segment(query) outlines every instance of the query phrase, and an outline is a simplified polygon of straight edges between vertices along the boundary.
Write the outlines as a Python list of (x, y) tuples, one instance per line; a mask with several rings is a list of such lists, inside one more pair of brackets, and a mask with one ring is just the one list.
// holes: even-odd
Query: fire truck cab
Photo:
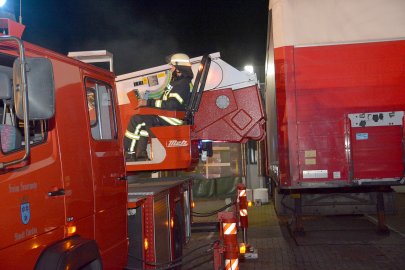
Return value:
[[(54, 269), (79, 268), (98, 269), (101, 264), (106, 268), (123, 268), (126, 262), (127, 238), (126, 222), (127, 200), (127, 184), (123, 179), (125, 174), (119, 117), (116, 108), (113, 73), (99, 69), (70, 58), (25, 42), (14, 36), (0, 36), (0, 91), (2, 118), (0, 129), (1, 148), (0, 159), (0, 192), (2, 199), (0, 220), (3, 228), (0, 232), (0, 269)], [(9, 34), (14, 34), (12, 26), (16, 23), (4, 18)]]

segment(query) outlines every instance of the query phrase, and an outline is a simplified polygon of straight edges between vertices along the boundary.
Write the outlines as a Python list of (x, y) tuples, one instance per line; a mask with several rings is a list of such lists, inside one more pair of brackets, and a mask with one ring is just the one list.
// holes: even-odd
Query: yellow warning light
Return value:
[(174, 220), (175, 219), (171, 218), (170, 225), (171, 228), (174, 228)]
[(246, 245), (244, 243), (240, 243), (239, 250), (240, 254), (245, 254), (246, 252)]
[(195, 208), (195, 202), (192, 202), (191, 207), (194, 208)]
[(67, 228), (67, 232), (68, 236), (70, 236), (74, 234), (74, 232), (75, 234), (77, 229), (76, 226), (68, 226)]
[(149, 246), (148, 240), (146, 237), (144, 240), (144, 249), (147, 250)]
[(248, 201), (248, 207), (252, 207), (253, 204), (252, 201)]

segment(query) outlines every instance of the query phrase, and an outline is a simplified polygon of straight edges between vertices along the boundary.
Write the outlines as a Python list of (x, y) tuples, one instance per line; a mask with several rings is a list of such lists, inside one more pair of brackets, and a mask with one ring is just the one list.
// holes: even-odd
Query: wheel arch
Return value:
[(79, 236), (73, 236), (62, 240), (44, 249), (39, 258), (34, 269), (37, 270), (59, 270), (66, 269), (67, 265), (69, 269), (87, 269), (91, 270), (102, 269), (102, 262), (98, 246), (95, 240), (85, 239)]

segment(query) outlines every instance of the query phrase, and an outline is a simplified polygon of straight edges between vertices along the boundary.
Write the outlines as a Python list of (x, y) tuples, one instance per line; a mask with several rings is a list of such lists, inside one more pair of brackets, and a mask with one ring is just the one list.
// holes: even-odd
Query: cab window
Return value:
[(92, 137), (96, 140), (109, 140), (117, 138), (117, 128), (112, 91), (112, 87), (107, 84), (93, 79), (87, 78), (85, 82), (86, 95), (88, 112), (89, 118), (89, 123), (91, 130)]
[[(24, 148), (25, 141), (24, 134), (24, 124), (23, 120), (16, 117), (13, 98), (12, 67), (15, 58), (16, 57), (0, 53), (0, 144), (2, 153), (6, 154), (20, 150)], [(35, 145), (40, 144), (46, 141), (48, 126), (47, 121), (43, 120), (37, 120), (33, 121), (29, 121), (29, 141), (31, 145)]]

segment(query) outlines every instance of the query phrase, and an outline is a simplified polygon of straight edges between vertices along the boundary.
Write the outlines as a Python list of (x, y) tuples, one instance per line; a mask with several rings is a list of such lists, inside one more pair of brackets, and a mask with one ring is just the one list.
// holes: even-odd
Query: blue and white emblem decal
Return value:
[(28, 202), (24, 202), (26, 203), (22, 203), (20, 207), (21, 219), (23, 224), (28, 224), (30, 219), (30, 203)]

